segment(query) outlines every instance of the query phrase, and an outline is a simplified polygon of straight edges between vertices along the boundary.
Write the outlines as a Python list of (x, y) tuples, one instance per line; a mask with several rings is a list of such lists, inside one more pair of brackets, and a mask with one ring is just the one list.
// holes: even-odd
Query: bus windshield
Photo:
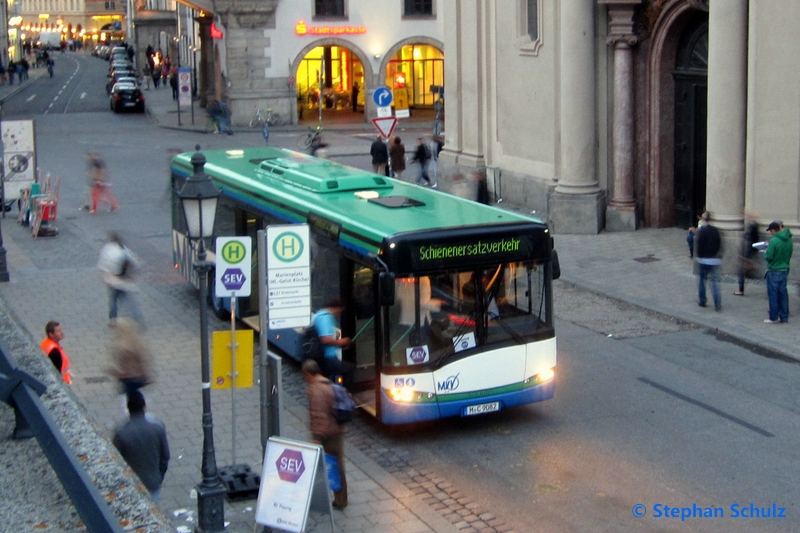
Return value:
[(505, 346), (526, 344), (553, 334), (551, 313), (547, 306), (550, 301), (546, 289), (544, 265), (536, 262), (504, 263), (487, 269), (461, 271), (457, 270), (428, 275), (396, 279), (395, 284), (395, 303), (389, 310), (390, 328), (388, 333), (389, 349), (383, 368), (406, 372), (412, 371), (409, 367), (420, 365), (426, 368), (484, 351)]

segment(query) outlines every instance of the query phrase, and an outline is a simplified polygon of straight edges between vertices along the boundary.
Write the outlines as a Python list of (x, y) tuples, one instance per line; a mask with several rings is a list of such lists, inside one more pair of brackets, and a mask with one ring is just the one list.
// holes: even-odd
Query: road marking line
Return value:
[(673, 396), (686, 402), (706, 410), (721, 417), (766, 437), (774, 437), (775, 435), (763, 429), (749, 423), (739, 418), (724, 412), (710, 405), (682, 394), (670, 388), (640, 376), (637, 380)]

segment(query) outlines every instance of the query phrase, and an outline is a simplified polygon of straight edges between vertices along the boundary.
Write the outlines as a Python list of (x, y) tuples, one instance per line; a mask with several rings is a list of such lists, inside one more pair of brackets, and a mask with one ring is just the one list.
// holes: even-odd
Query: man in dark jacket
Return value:
[(699, 282), (698, 286), (699, 306), (706, 307), (706, 278), (710, 279), (711, 283), (712, 293), (716, 311), (721, 311), (721, 295), (718, 283), (718, 270), (721, 263), (721, 238), (718, 229), (710, 224), (710, 215), (707, 211), (702, 214), (701, 226), (695, 236), (695, 258), (699, 266)]
[(382, 140), (381, 136), (377, 136), (376, 140), (371, 144), (370, 153), (372, 157), (372, 164), (373, 172), (377, 174), (385, 175), (386, 167), (389, 157), (388, 149), (386, 145)]
[(781, 221), (776, 220), (770, 223), (767, 230), (772, 236), (769, 242), (765, 255), (767, 266), (766, 278), (769, 306), (769, 318), (763, 322), (771, 324), (788, 322), (789, 309), (787, 283), (791, 257), (793, 250), (792, 234), (789, 229), (785, 229)]
[(170, 454), (165, 427), (161, 422), (152, 418), (145, 417), (145, 401), (141, 392), (136, 390), (128, 394), (127, 406), (131, 418), (114, 433), (113, 443), (127, 463), (150, 492), (154, 502), (158, 501), (161, 485), (168, 467)]
[(431, 153), (425, 142), (424, 138), (420, 137), (418, 140), (418, 144), (412, 162), (417, 162), (420, 166), (420, 175), (416, 183), (419, 184), (421, 180), (425, 180), (427, 185), (431, 185), (431, 181), (428, 175), (428, 163), (431, 157)]

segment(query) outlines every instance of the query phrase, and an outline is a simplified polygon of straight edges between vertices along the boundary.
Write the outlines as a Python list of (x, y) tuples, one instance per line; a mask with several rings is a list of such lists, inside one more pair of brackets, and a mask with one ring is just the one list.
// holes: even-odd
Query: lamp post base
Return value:
[(221, 533), (225, 531), (224, 524), (224, 498), (227, 492), (222, 483), (218, 483), (210, 487), (201, 483), (196, 486), (198, 501), (198, 515), (197, 517), (198, 523), (194, 533)]
[[(10, 281), (10, 277), (9, 272), (7, 268), (6, 255), (6, 251), (5, 247), (0, 244), (0, 282), (6, 282)], [(0, 241), (2, 241), (2, 237), (0, 235)]]

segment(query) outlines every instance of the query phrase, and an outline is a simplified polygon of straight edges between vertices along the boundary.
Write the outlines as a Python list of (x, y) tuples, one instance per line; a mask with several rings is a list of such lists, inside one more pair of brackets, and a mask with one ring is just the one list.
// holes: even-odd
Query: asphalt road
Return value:
[[(555, 294), (559, 343), (558, 389), (555, 400), (477, 418), (444, 421), (396, 431), (361, 422), (353, 426), (365, 448), (374, 451), (397, 471), (433, 470), (494, 515), (501, 516), (518, 531), (578, 532), (617, 531), (785, 532), (798, 530), (797, 445), (798, 383), (800, 364), (761, 357), (743, 348), (717, 340), (705, 331), (559, 283)], [(145, 287), (143, 301), (154, 308), (160, 320), (152, 330), (168, 336), (163, 320), (193, 328), (197, 323), (196, 308), (174, 313), (190, 296), (157, 290), (172, 275), (167, 188), (167, 155), (170, 149), (223, 148), (264, 143), (257, 130), (228, 137), (157, 129), (146, 116), (110, 113), (104, 88), (106, 63), (89, 56), (57, 61), (55, 78), (40, 81), (4, 105), (5, 119), (36, 119), (38, 165), (60, 179), (59, 217), (63, 233), (76, 241), (69, 253), (56, 257), (49, 254), (45, 239), (31, 242), (33, 260), (59, 269), (92, 270), (107, 229), (123, 231), (146, 265), (145, 277), (156, 289)], [(119, 215), (91, 217), (77, 210), (85, 199), (84, 152), (92, 150), (104, 154), (121, 208)], [(657, 505), (720, 507), (726, 518), (653, 518)], [(786, 518), (731, 518), (732, 504), (785, 509)], [(110, 391), (88, 408), (99, 424), (108, 423)], [(367, 139), (331, 133), (328, 142), (367, 147)], [(270, 144), (293, 147), (297, 134), (274, 133)], [(368, 168), (368, 157), (349, 156), (343, 162)], [(98, 293), (96, 314), (102, 319), (106, 300)], [(645, 506), (644, 518), (632, 516), (636, 503)], [(221, 444), (220, 463), (228, 458)], [(89, 405), (93, 389), (85, 386)]]

